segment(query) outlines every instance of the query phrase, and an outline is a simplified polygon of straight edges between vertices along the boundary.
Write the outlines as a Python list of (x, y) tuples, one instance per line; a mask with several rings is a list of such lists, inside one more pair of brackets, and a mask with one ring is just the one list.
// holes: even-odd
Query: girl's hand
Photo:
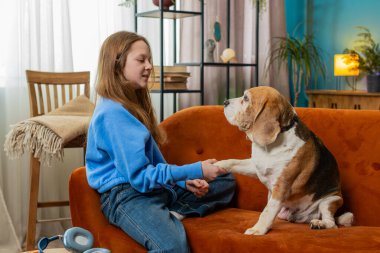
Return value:
[(207, 160), (202, 162), (202, 166), (203, 178), (208, 182), (212, 181), (213, 180), (218, 176), (225, 174), (226, 174), (229, 172), (224, 169), (214, 165), (215, 161), (216, 162), (218, 161), (215, 159), (209, 159)]
[(209, 185), (205, 180), (201, 179), (195, 179), (193, 180), (187, 180), (186, 182), (186, 186), (187, 190), (191, 191), (196, 197), (200, 198), (206, 195), (209, 189)]

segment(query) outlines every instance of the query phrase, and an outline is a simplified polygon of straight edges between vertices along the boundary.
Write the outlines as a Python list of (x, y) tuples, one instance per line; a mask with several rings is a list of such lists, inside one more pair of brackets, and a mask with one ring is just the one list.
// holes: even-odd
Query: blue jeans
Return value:
[(141, 193), (137, 191), (129, 184), (121, 184), (102, 194), (101, 195), (101, 207), (104, 214), (111, 224), (121, 228), (125, 232), (148, 250), (148, 252), (171, 252), (176, 253), (189, 252), (189, 247), (187, 242), (185, 230), (181, 222), (168, 212), (174, 211), (187, 216), (203, 216), (219, 208), (224, 207), (230, 203), (233, 197), (235, 189), (235, 181), (231, 173), (220, 177), (209, 183), (209, 192), (204, 197), (200, 198), (195, 197), (194, 194), (177, 186), (163, 188), (147, 193)]

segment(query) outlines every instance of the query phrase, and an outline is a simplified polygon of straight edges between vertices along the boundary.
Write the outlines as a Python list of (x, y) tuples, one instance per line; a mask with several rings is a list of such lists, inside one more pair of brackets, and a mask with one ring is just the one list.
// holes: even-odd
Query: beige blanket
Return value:
[(91, 115), (94, 109), (94, 105), (86, 96), (82, 95), (74, 99), (57, 109), (48, 114), (31, 118), (18, 123), (12, 126), (10, 132), (7, 134), (4, 146), (7, 155), (12, 159), (20, 157), (26, 151), (30, 152), (44, 164), (50, 164), (53, 159), (62, 160), (64, 154), (63, 149), (64, 145), (79, 136), (86, 134)]

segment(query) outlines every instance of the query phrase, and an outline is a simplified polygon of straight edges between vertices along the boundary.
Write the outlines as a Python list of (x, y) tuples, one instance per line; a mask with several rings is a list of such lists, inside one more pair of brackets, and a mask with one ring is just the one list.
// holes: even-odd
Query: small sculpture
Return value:
[(214, 62), (214, 52), (216, 45), (214, 40), (213, 39), (209, 39), (205, 42), (206, 50), (207, 50), (206, 57), (205, 61), (208, 62)]
[(234, 50), (230, 48), (226, 48), (223, 52), (221, 56), (219, 57), (222, 59), (223, 63), (228, 63), (228, 62), (232, 63), (236, 63), (237, 62), (236, 55)]

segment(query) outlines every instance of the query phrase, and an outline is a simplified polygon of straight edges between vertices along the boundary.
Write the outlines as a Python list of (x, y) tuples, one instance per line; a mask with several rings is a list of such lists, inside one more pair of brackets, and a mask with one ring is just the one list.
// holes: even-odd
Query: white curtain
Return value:
[(0, 221), (0, 225), (2, 229), (2, 232), (0, 232), (0, 253), (17, 252), (21, 250), (12, 222), (7, 209), (5, 203), (2, 192), (0, 187), (0, 214), (1, 212)]
[[(68, 71), (91, 71), (91, 86), (94, 82), (98, 55), (101, 44), (108, 35), (119, 30), (134, 30), (133, 8), (118, 7), (120, 0), (0, 0), (0, 29), (2, 33), (0, 42), (0, 142), (3, 146), (6, 134), (12, 125), (29, 117), (29, 101), (25, 73), (26, 69), (61, 72)], [(0, 235), (0, 250), (7, 252), (18, 252), (25, 239), (28, 207), (29, 185), (29, 154), (25, 154), (20, 160), (9, 160), (1, 147), (0, 158), (0, 222), (1, 226)], [(83, 154), (81, 149), (65, 149), (64, 163), (56, 163), (49, 167), (41, 167), (40, 194), (39, 199), (46, 201), (60, 199), (68, 199), (67, 183), (69, 175), (73, 168), (83, 165)], [(44, 223), (38, 225), (37, 237), (61, 234), (71, 223)], [(69, 216), (69, 211), (68, 207), (47, 209), (39, 212), (38, 218), (52, 218), (58, 216)]]
[[(256, 84), (273, 86), (281, 92), (284, 96), (289, 97), (289, 91), (286, 70), (276, 73), (272, 71), (266, 72), (265, 67), (266, 59), (272, 43), (272, 38), (286, 35), (285, 24), (284, 4), (283, 0), (267, 0), (265, 11), (260, 15), (259, 26), (259, 34), (258, 67), (259, 75), (258, 80), (255, 80), (254, 67), (230, 67), (230, 97), (241, 96), (244, 90)], [(253, 0), (230, 1), (230, 48), (234, 49), (236, 53), (237, 61), (241, 63), (255, 63), (256, 51), (256, 6), (252, 4)], [(220, 57), (223, 51), (227, 46), (227, 0), (204, 0), (204, 40), (213, 39), (213, 24), (217, 21), (221, 24), (222, 37), (215, 50), (214, 55), (215, 62), (221, 62)], [(182, 21), (181, 43), (180, 60), (184, 62), (200, 62), (200, 19), (194, 18), (195, 23), (188, 18)], [(226, 84), (227, 72), (226, 67), (216, 67), (206, 66), (204, 69), (205, 104), (221, 104), (226, 97)], [(198, 105), (200, 101), (199, 94), (186, 95), (181, 95), (179, 103), (181, 108), (187, 107), (191, 105)], [(193, 89), (199, 89), (199, 67), (193, 67), (189, 70), (192, 72), (192, 77), (188, 83), (188, 88)], [(199, 1), (183, 1), (182, 9), (200, 11)], [(187, 36), (193, 33), (192, 40)]]

